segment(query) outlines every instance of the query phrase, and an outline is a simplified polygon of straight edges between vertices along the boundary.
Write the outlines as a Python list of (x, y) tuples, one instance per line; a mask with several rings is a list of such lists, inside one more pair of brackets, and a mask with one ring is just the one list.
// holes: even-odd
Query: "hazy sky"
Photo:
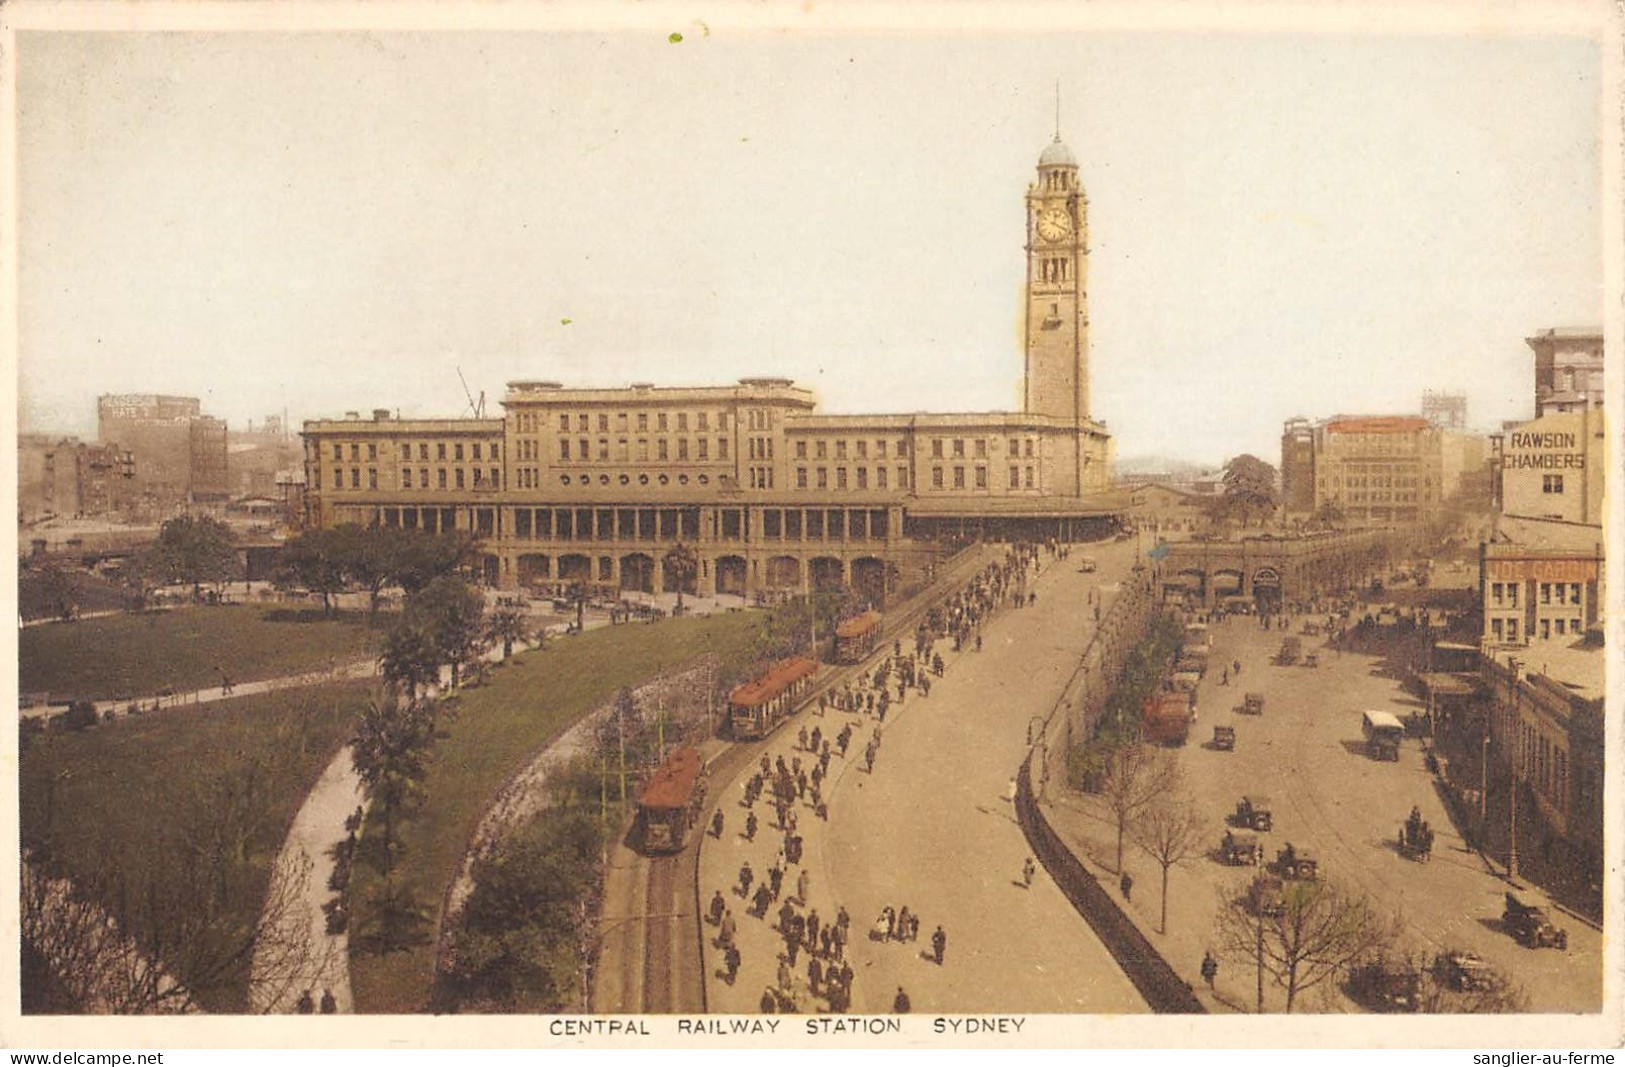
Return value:
[(1160, 453), (1205, 461), (1251, 449), (1275, 460), (1284, 417), (1415, 410), (1426, 387), (1467, 391), (1473, 423), (1485, 426), (1532, 413), (1531, 333), (1553, 325), (1599, 325), (1602, 315), (1598, 47), (1580, 37), (1326, 37), (1148, 33), (925, 36), (711, 33), (674, 20), (680, 45), (659, 34), (21, 34), (18, 48), (21, 426), (90, 434), (99, 392), (191, 393), (236, 427), (286, 407), (295, 420), (378, 406), (447, 417), (467, 411), (457, 368), (494, 409), (507, 380), (527, 376), (584, 385), (728, 383), (745, 374), (784, 374), (816, 390), (826, 412), (1014, 409), (1019, 403), (1023, 193), (1052, 131), (1054, 80), (1063, 86), (1062, 126), (1090, 199), (1093, 414), (1109, 423), (1121, 455)]

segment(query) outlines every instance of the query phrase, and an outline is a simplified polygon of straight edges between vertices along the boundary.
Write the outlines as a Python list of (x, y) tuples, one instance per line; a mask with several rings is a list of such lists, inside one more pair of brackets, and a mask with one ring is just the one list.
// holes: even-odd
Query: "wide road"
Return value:
[[(1327, 876), (1364, 895), (1402, 926), (1403, 951), (1428, 958), (1449, 948), (1475, 951), (1521, 984), (1534, 1012), (1596, 1012), (1602, 1004), (1601, 933), (1570, 915), (1552, 910), (1553, 919), (1568, 930), (1569, 949), (1525, 949), (1499, 928), (1504, 894), (1510, 887), (1461, 839), (1435, 789), (1418, 741), (1404, 741), (1398, 762), (1373, 761), (1363, 750), (1361, 711), (1385, 708), (1402, 717), (1419, 708), (1374, 656), (1326, 649), (1319, 637), (1301, 637), (1305, 649), (1319, 652), (1318, 668), (1273, 664), (1284, 635), (1245, 615), (1214, 625), (1213, 669), (1202, 685), (1192, 739), (1176, 753), (1186, 784), (1216, 846), (1242, 793), (1267, 794), (1273, 800), (1274, 828), (1262, 836), (1270, 861), (1287, 841), (1316, 853)], [(1219, 887), (1239, 887), (1251, 873), (1205, 856), (1171, 873), (1169, 932), (1152, 937), (1170, 961), (1190, 973), (1209, 947)], [(1072, 797), (1059, 804), (1062, 833), (1098, 857), (1109, 860), (1112, 829), (1097, 798)], [(1137, 880), (1132, 907), (1147, 931), (1156, 929), (1158, 871), (1143, 853), (1130, 849), (1126, 864)], [(1415, 804), (1437, 833), (1429, 863), (1403, 858), (1395, 848), (1400, 824)], [(1217, 992), (1234, 1007), (1250, 1010), (1254, 1002), (1253, 977), (1241, 964), (1230, 964), (1221, 969)], [(1313, 992), (1295, 1011), (1358, 1010), (1329, 985)], [(1230, 753), (1208, 746), (1214, 723), (1235, 726), (1238, 746)], [(1265, 714), (1251, 717), (1235, 709), (1250, 690), (1265, 697)], [(1244, 669), (1228, 686), (1219, 685), (1220, 666), (1239, 660)], [(1272, 984), (1266, 990), (1267, 1010), (1283, 1010), (1281, 990)], [(1547, 905), (1542, 893), (1524, 882), (1518, 892), (1529, 903)]]
[[(877, 724), (868, 717), (808, 712), (779, 730), (769, 751), (793, 758), (798, 728), (818, 724), (828, 736), (851, 722), (857, 735), (847, 759), (833, 761), (828, 823), (822, 823), (803, 805), (798, 810), (810, 883), (807, 902), (826, 920), (844, 905), (852, 917), (853, 1012), (889, 1012), (901, 986), (917, 1012), (1145, 1012), (1147, 1006), (1075, 910), (1040, 870), (1030, 890), (1019, 883), (1022, 863), (1029, 853), (1011, 804), (1012, 781), (1025, 754), (1027, 723), (1051, 709), (1071, 676), (1089, 636), (1092, 614), (1084, 605), (1090, 589), (1115, 590), (1133, 562), (1132, 544), (1075, 546), (1068, 561), (1044, 560), (1036, 606), (1002, 609), (983, 629), (984, 650), (952, 654), (950, 641), (937, 642), (948, 668), (927, 699), (914, 693), (888, 716), (874, 773), (863, 771), (861, 753)], [(717, 784), (728, 825), (721, 841), (707, 841), (701, 859), (702, 901), (721, 887), (738, 921), (743, 968), (731, 987), (719, 978), (719, 952), (707, 950), (711, 1011), (755, 1011), (765, 986), (774, 984), (781, 942), (767, 921), (748, 917), (743, 899), (726, 891), (747, 859), (759, 877), (772, 865), (779, 842), (767, 803), (756, 805), (762, 825), (754, 843), (741, 839), (740, 781)], [(885, 905), (920, 915), (918, 942), (871, 941), (866, 932)], [(931, 932), (940, 924), (948, 938), (943, 966), (929, 960)], [(1099, 573), (1081, 574), (1077, 564), (1087, 554), (1100, 561)], [(803, 989), (796, 1000), (802, 1012), (824, 1009)], [(784, 895), (791, 895), (799, 869), (790, 867)], [(799, 985), (807, 985), (804, 955), (797, 968)]]

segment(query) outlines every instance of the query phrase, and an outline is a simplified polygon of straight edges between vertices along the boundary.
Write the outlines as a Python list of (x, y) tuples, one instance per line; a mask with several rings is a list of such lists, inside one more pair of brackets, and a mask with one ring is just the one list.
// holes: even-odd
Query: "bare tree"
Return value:
[(1257, 1009), (1263, 1011), (1263, 979), (1266, 971), (1286, 987), (1286, 1011), (1290, 1013), (1299, 995), (1332, 978), (1357, 961), (1382, 955), (1395, 938), (1395, 924), (1380, 917), (1368, 900), (1322, 878), (1284, 882), (1264, 874), (1241, 890), (1223, 894), (1216, 921), (1215, 938), (1223, 955), (1255, 965), (1258, 974)]
[(1130, 830), (1134, 839), (1161, 867), (1161, 904), (1159, 932), (1166, 932), (1169, 873), (1172, 866), (1184, 864), (1201, 854), (1205, 845), (1204, 824), (1190, 796), (1183, 791), (1158, 797), (1136, 818)]
[(1108, 756), (1101, 789), (1101, 793), (1114, 817), (1116, 828), (1116, 869), (1120, 874), (1123, 869), (1124, 840), (1130, 826), (1158, 797), (1174, 792), (1179, 786), (1179, 769), (1166, 752), (1136, 743), (1129, 743), (1118, 748)]

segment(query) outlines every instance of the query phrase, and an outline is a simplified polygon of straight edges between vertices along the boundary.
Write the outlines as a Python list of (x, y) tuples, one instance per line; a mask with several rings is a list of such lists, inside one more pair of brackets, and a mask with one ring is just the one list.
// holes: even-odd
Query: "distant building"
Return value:
[(1535, 355), (1534, 369), (1536, 417), (1602, 406), (1604, 397), (1603, 338), (1599, 328), (1553, 328), (1525, 339)]
[(91, 444), (72, 438), (55, 438), (44, 435), (19, 435), (19, 520), (29, 524), (48, 517), (67, 518), (110, 517), (127, 509), (132, 503), (133, 456), (118, 445)]
[(230, 494), (226, 457), (226, 423), (203, 414), (198, 398), (149, 394), (108, 394), (98, 399), (98, 433), (101, 444), (117, 443), (133, 455), (135, 485), (153, 508), (162, 511), (197, 502), (221, 502)]
[(1444, 430), (1466, 431), (1467, 426), (1467, 398), (1465, 394), (1436, 392), (1429, 389), (1423, 393), (1421, 415), (1431, 425)]
[(1424, 523), (1436, 519), (1447, 502), (1469, 491), (1473, 499), (1487, 505), (1488, 441), (1482, 436), (1438, 427), (1424, 417), (1412, 415), (1337, 416), (1316, 423), (1299, 416), (1283, 425), (1281, 467), (1283, 509), (1289, 517), (1309, 518), (1329, 509), (1341, 514), (1341, 521), (1349, 526)]
[(1281, 507), (1286, 516), (1310, 516), (1315, 510), (1315, 434), (1313, 425), (1308, 418), (1296, 417), (1285, 422), (1282, 435), (1280, 474), (1282, 484)]

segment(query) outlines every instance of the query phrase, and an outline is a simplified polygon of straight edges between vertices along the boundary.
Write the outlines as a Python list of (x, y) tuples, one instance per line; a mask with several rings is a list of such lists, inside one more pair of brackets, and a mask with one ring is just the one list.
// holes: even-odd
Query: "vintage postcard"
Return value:
[(17, 729), (8, 739), (2, 1041), (9, 1047), (1001, 1045), (1617, 1047), (1621, 1033), (1618, 655), (1621, 246), (1619, 11), (1609, 4), (1087, 6), (22, 4), (3, 10), (15, 445)]

